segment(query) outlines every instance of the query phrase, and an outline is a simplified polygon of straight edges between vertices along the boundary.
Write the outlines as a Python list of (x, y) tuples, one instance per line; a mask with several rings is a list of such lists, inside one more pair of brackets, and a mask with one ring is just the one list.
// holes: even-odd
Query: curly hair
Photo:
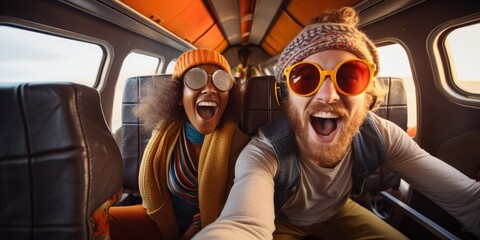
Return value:
[(353, 27), (357, 27), (359, 20), (358, 16), (355, 10), (349, 7), (343, 7), (338, 9), (332, 10), (327, 10), (314, 17), (310, 20), (309, 24), (322, 23), (332, 23), (347, 24)]
[[(177, 121), (184, 121), (186, 114), (182, 104), (181, 106), (184, 84), (182, 78), (163, 79), (159, 76), (154, 76), (141, 86), (141, 98), (139, 103), (133, 110), (134, 115), (139, 118), (140, 121), (143, 125), (143, 130), (150, 131), (157, 128), (160, 121), (172, 122)], [(227, 120), (237, 120), (239, 116), (241, 97), (238, 86), (234, 85), (229, 91), (229, 100), (218, 127), (222, 129), (223, 123)]]

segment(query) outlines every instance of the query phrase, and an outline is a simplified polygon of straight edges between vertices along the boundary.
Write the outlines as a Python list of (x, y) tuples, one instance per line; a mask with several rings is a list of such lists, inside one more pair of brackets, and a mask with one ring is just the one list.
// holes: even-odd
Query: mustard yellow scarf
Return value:
[[(146, 209), (149, 216), (156, 222), (162, 233), (165, 239), (174, 239), (178, 238), (179, 231), (175, 216), (169, 191), (166, 182), (168, 171), (167, 167), (174, 147), (179, 136), (184, 121), (179, 121), (167, 124), (163, 122), (160, 124), (158, 130), (154, 130), (145, 150), (140, 168), (139, 179), (139, 186), (143, 201), (143, 205)], [(235, 123), (231, 121), (226, 121), (222, 129), (216, 129), (213, 133), (206, 135), (200, 153), (198, 170), (199, 200), (199, 206), (201, 214), (201, 220), (202, 226), (206, 226), (215, 220), (220, 214), (229, 191), (228, 186), (230, 167), (231, 151), (237, 152), (237, 149), (231, 150), (234, 134), (236, 127)], [(242, 141), (242, 148), (247, 139), (243, 134)]]

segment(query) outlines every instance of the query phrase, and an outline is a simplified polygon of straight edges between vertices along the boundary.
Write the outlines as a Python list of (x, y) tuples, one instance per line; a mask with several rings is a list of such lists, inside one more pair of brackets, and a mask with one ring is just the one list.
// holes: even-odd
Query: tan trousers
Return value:
[(339, 213), (338, 213), (325, 222), (308, 226), (296, 226), (281, 220), (275, 220), (276, 229), (273, 235), (273, 239), (278, 240), (283, 240), (300, 239), (306, 236), (311, 235), (321, 239), (340, 239), (344, 240), (349, 239), (408, 239), (404, 235), (376, 216), (371, 212), (349, 198), (346, 203)]

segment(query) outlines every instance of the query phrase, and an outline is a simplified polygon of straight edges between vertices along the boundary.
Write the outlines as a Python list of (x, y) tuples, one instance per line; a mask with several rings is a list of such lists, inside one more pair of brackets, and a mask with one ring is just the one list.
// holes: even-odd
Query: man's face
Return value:
[(247, 66), (247, 65), (249, 61), (250, 56), (250, 52), (243, 51), (239, 53), (239, 60), (240, 62), (244, 67)]
[[(307, 97), (298, 96), (289, 89), (288, 93), (287, 108), (287, 113), (296, 137), (302, 157), (322, 167), (334, 167), (341, 161), (347, 150), (355, 133), (357, 132), (365, 117), (368, 111), (364, 93), (354, 96), (345, 96), (337, 92), (329, 75), (315, 94)], [(345, 60), (358, 58), (353, 54), (347, 51), (335, 50), (328, 50), (311, 55), (303, 60), (316, 63), (325, 70), (329, 70), (334, 69), (337, 64)]]
[(214, 131), (219, 123), (228, 103), (229, 96), (229, 92), (223, 92), (214, 87), (210, 74), (211, 76), (216, 70), (220, 69), (218, 66), (210, 64), (197, 66), (205, 70), (208, 75), (208, 80), (206, 85), (202, 89), (196, 90), (191, 89), (184, 84), (183, 90), (182, 103), (184, 107), (186, 115), (191, 123), (197, 130), (203, 134), (208, 134)]

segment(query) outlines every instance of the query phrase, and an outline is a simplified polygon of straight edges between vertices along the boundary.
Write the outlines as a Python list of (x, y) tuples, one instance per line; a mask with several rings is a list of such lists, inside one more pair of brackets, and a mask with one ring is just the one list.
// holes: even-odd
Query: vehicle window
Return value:
[(163, 60), (159, 57), (155, 57), (140, 53), (132, 52), (125, 59), (122, 65), (116, 85), (114, 97), (114, 102), (112, 116), (112, 129), (115, 130), (120, 127), (122, 123), (121, 120), (122, 98), (126, 80), (131, 77), (141, 76), (146, 75), (152, 75), (157, 74), (161, 69), (161, 64), (163, 64)]
[(463, 27), (454, 30), (447, 35), (445, 45), (447, 52), (449, 63), (451, 67), (452, 75), (454, 84), (464, 91), (475, 94), (480, 94), (480, 71), (478, 71), (480, 60), (480, 23)]
[(4, 25), (0, 27), (0, 82), (29, 82), (52, 81), (69, 81), (93, 87), (95, 86), (100, 72), (100, 65), (104, 56), (104, 52), (99, 45), (46, 34)]
[(274, 75), (270, 70), (269, 68), (265, 68), (263, 69), (266, 75)]
[(176, 63), (176, 59), (173, 59), (172, 62), (171, 60), (167, 66), (165, 73), (168, 74), (172, 74)]
[[(403, 79), (406, 90), (407, 99), (408, 119), (407, 128), (412, 129), (416, 127), (417, 121), (417, 108), (415, 86), (409, 60), (407, 54), (405, 50), (401, 45), (397, 44), (392, 44), (390, 45), (378, 47), (378, 51), (380, 60), (380, 69), (379, 76), (397, 77)], [(413, 136), (415, 132), (413, 130), (410, 135)]]

